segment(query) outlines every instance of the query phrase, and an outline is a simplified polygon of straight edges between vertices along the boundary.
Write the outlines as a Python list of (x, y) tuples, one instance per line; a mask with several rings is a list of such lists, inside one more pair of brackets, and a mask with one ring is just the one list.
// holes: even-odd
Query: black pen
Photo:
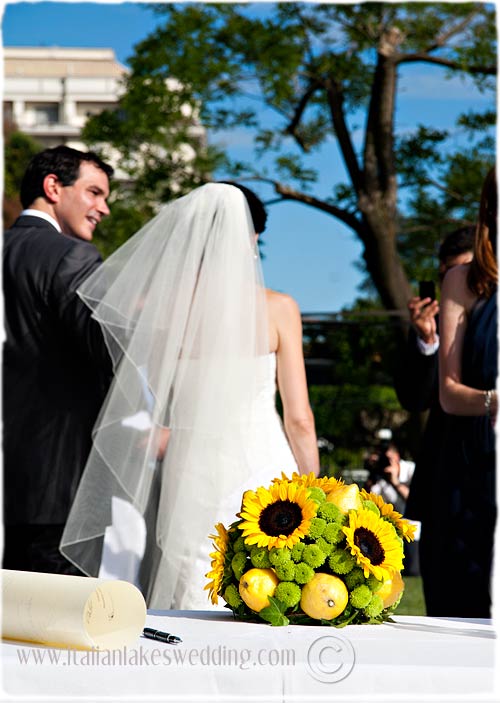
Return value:
[(143, 636), (147, 638), (165, 643), (172, 644), (177, 644), (182, 642), (181, 638), (172, 634), (151, 628), (144, 628), (143, 632)]

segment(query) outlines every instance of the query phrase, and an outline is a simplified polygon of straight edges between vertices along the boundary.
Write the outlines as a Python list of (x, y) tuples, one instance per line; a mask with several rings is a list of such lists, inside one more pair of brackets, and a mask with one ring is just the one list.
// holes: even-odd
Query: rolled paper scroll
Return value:
[(66, 575), (8, 570), (2, 570), (2, 638), (35, 643), (58, 647), (81, 649), (116, 649), (132, 644), (142, 633), (146, 617), (146, 604), (140, 591), (130, 583), (118, 580), (112, 581), (103, 579)]

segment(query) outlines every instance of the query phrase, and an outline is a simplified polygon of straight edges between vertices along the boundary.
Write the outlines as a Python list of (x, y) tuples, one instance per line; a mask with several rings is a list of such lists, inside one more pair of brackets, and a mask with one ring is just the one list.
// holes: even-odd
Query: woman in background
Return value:
[[(440, 331), (440, 401), (445, 412), (455, 416), (453, 436), (457, 439), (449, 447), (448, 465), (453, 466), (454, 474), (446, 477), (448, 488), (443, 491), (442, 535), (435, 538), (443, 540), (443, 561), (455, 585), (449, 589), (449, 612), (441, 615), (491, 618), (491, 573), (496, 515), (495, 486), (495, 423), (498, 407), (496, 387), (498, 370), (497, 317), (497, 290), (498, 274), (496, 248), (497, 240), (497, 185), (494, 167), (488, 174), (483, 185), (474, 248), (474, 258), (470, 264), (453, 268), (446, 275), (442, 289)], [(443, 588), (447, 590), (447, 581), (443, 576)]]

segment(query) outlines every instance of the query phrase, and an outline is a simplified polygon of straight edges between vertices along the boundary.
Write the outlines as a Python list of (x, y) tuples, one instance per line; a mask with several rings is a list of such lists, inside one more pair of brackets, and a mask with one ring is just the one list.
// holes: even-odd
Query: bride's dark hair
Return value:
[(267, 218), (268, 216), (264, 205), (260, 199), (252, 190), (237, 182), (233, 181), (217, 181), (217, 183), (225, 184), (233, 186), (239, 189), (244, 195), (250, 210), (255, 231), (258, 235), (265, 231)]

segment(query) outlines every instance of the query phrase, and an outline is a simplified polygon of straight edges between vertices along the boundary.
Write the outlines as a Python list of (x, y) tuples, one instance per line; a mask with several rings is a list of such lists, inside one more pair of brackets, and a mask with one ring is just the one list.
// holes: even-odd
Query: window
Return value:
[(35, 125), (40, 126), (52, 124), (57, 124), (59, 116), (59, 108), (58, 104), (47, 104), (43, 105), (34, 105), (33, 109)]

